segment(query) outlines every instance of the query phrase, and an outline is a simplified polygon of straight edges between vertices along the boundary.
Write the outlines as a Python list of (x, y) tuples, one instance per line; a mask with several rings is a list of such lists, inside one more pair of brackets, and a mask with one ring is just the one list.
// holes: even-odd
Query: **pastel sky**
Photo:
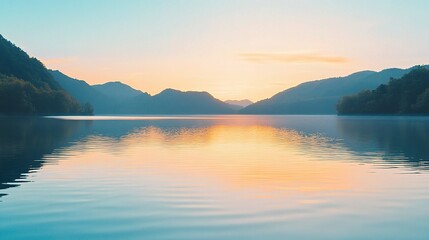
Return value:
[(338, 0), (296, 1), (260, 0), (72, 0), (0, 0), (0, 34), (42, 61), (48, 68), (57, 69), (72, 77), (84, 80), (91, 84), (102, 83), (109, 81), (121, 81), (135, 88), (154, 94), (168, 88), (183, 90), (204, 90), (223, 100), (230, 99), (245, 99), (258, 100), (267, 98), (280, 91), (306, 81), (345, 75), (362, 70), (379, 70), (391, 67), (407, 68), (417, 64), (429, 64), (429, 32), (427, 28), (429, 23), (429, 0), (393, 0), (358, 0), (354, 1)]

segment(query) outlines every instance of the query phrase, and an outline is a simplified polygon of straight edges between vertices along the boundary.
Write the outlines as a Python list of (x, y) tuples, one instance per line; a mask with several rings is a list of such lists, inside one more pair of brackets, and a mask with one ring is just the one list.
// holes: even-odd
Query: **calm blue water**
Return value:
[(211, 116), (125, 117), (113, 116), (109, 117), (24, 118), (0, 118), (0, 239), (429, 239), (429, 117), (348, 117), (326, 116)]

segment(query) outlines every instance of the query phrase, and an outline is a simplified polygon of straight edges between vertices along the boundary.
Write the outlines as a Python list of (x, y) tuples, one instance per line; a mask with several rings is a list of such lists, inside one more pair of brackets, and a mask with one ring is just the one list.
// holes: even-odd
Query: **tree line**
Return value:
[(0, 74), (0, 113), (13, 114), (92, 114), (93, 110), (91, 105), (89, 103), (82, 105), (63, 90), (56, 90), (49, 88), (37, 88), (32, 83), (13, 77)]
[(337, 112), (341, 115), (424, 115), (429, 114), (429, 70), (422, 67), (418, 67), (407, 74), (405, 74), (402, 78), (396, 79), (391, 79), (388, 84), (382, 84), (374, 90), (365, 90), (355, 95), (343, 97), (337, 104)]
[(0, 113), (7, 114), (93, 114), (92, 106), (88, 103), (82, 105), (59, 86), (43, 64), (35, 58), (31, 58), (28, 54), (0, 35)]

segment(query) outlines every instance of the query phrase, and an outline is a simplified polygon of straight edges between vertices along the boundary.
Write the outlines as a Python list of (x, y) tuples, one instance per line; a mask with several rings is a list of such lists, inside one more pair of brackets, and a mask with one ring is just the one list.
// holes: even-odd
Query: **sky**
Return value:
[(207, 91), (221, 100), (234, 99), (249, 99), (255, 101), (270, 97), (276, 93), (306, 81), (347, 75), (360, 70), (380, 70), (393, 67), (406, 68), (416, 65), (429, 64), (429, 32), (427, 28), (429, 21), (429, 1), (423, 0), (356, 1), (338, 0), (291, 1), (269, 0), (73, 0), (0, 0), (0, 34), (43, 62), (48, 68), (60, 70), (67, 75), (94, 84), (118, 80), (153, 95), (168, 87), (181, 90)]

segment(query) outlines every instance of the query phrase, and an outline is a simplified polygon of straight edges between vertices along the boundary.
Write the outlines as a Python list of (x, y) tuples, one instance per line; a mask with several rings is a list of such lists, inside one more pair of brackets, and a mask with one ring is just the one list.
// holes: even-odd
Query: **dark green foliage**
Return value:
[(337, 104), (337, 108), (338, 114), (408, 114), (429, 114), (429, 70), (422, 67), (413, 70), (399, 79), (391, 79), (387, 85), (383, 84), (378, 87), (374, 90), (366, 90), (361, 92), (356, 95), (348, 96), (343, 97)]
[(54, 80), (48, 71), (40, 61), (35, 58), (31, 58), (28, 54), (12, 43), (4, 38), (0, 34), (0, 73), (30, 82), (36, 87), (40, 88), (41, 87), (46, 88), (59, 89), (59, 86)]
[(12, 77), (9, 77), (4, 75), (0, 75), (0, 112), (10, 114), (74, 114), (81, 113), (92, 114), (92, 107), (86, 104), (82, 110), (80, 104), (63, 90), (53, 90), (49, 88), (36, 88), (32, 83)]
[(0, 34), (0, 113), (7, 114), (92, 114), (92, 107), (89, 105), (81, 107), (80, 103), (73, 98), (56, 83), (51, 75), (41, 62), (34, 58), (30, 58), (24, 51), (5, 39)]

